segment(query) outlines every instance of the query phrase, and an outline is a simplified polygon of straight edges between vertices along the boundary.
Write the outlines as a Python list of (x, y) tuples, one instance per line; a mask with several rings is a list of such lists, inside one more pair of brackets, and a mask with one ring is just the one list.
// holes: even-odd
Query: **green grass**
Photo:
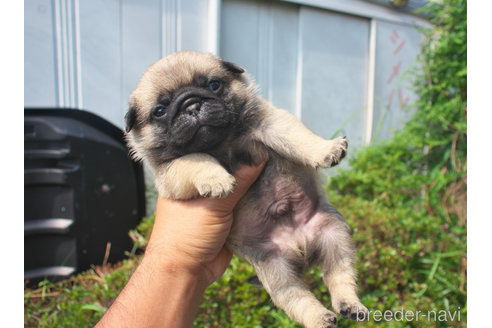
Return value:
[[(452, 326), (466, 326), (466, 278), (462, 262), (466, 255), (466, 243), (452, 243), (453, 233), (444, 229), (436, 218), (422, 218), (411, 208), (390, 209), (376, 202), (330, 192), (331, 202), (344, 214), (353, 230), (353, 237), (357, 245), (357, 268), (359, 275), (359, 293), (364, 304), (371, 310), (406, 310), (417, 311), (461, 309), (461, 322), (454, 321)], [(96, 323), (126, 283), (140, 261), (140, 255), (133, 255), (115, 267), (96, 267), (64, 282), (54, 283), (46, 281), (39, 284), (39, 289), (25, 289), (24, 323), (26, 327), (89, 327)], [(264, 290), (246, 281), (255, 274), (251, 266), (235, 256), (224, 276), (207, 289), (195, 321), (195, 327), (302, 327), (292, 321), (280, 310), (275, 307)], [(356, 323), (346, 320), (340, 320), (339, 327), (371, 327), (375, 326), (396, 327), (448, 327), (451, 322), (382, 322)], [(313, 269), (307, 274), (306, 281), (314, 290), (317, 297), (326, 305), (330, 305), (329, 294), (321, 279), (321, 271)], [(152, 219), (146, 219), (131, 235), (141, 247), (145, 246), (148, 234), (152, 226)], [(449, 249), (445, 251), (436, 250), (435, 240), (449, 234)]]
[(125, 260), (118, 268), (111, 269), (107, 267), (108, 273), (98, 273), (94, 270), (87, 271), (64, 282), (54, 283), (47, 281), (40, 282), (38, 289), (26, 289), (24, 296), (24, 326), (29, 327), (88, 327), (95, 324), (116, 297), (136, 267), (137, 259)]

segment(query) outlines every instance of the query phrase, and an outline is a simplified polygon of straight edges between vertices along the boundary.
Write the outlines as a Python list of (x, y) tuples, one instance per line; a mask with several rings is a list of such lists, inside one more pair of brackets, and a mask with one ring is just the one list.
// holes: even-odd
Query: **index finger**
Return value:
[(265, 165), (267, 161), (265, 160), (257, 165), (248, 166), (244, 165), (238, 168), (234, 173), (236, 180), (236, 185), (234, 190), (232, 194), (227, 197), (231, 202), (233, 208), (239, 200), (256, 180), (262, 172)]

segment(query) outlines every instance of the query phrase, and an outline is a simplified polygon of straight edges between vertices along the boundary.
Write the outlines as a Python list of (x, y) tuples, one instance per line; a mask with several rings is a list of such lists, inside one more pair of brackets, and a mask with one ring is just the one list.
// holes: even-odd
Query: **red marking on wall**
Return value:
[(387, 101), (386, 107), (389, 109), (391, 107), (393, 95), (394, 93), (394, 89), (392, 89), (388, 98), (388, 103)]
[[(393, 87), (391, 90), (387, 99), (386, 106), (388, 110), (392, 106), (395, 90), (398, 92), (398, 102), (401, 108), (405, 107), (409, 100), (409, 97), (404, 97), (402, 89)], [(401, 38), (396, 30), (392, 30), (391, 35), (390, 33), (389, 39), (394, 45), (393, 56), (396, 56), (402, 49), (406, 45), (406, 40)], [(401, 59), (397, 64), (392, 67), (391, 73), (386, 82), (389, 86), (392, 82), (399, 74), (402, 64)]]
[(409, 101), (409, 97), (408, 96), (404, 98), (403, 97), (402, 91), (400, 87), (398, 90), (398, 96), (401, 109), (402, 108), (404, 108), (408, 102)]
[(406, 40), (403, 40), (394, 51), (393, 54), (393, 56), (397, 54), (402, 48), (405, 44)]
[(393, 70), (391, 75), (390, 76), (387, 81), (387, 84), (390, 84), (394, 77), (395, 77), (399, 74), (399, 70), (401, 66), (402, 62), (401, 59), (396, 66), (393, 66)]

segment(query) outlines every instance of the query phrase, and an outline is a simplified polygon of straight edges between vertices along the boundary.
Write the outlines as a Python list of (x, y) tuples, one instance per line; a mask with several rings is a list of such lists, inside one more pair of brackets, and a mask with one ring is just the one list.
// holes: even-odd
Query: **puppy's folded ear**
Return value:
[(125, 129), (127, 133), (131, 131), (134, 126), (136, 122), (137, 114), (137, 109), (135, 105), (130, 105), (130, 107), (128, 111), (125, 116), (126, 127)]
[(221, 59), (221, 64), (224, 69), (235, 74), (240, 74), (245, 72), (245, 70), (239, 66), (235, 64)]

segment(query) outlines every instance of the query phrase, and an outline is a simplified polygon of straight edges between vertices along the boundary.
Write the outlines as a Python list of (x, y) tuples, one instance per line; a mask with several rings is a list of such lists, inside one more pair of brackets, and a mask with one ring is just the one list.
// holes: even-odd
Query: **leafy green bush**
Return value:
[[(359, 248), (358, 252), (361, 293), (366, 306), (373, 309), (394, 310), (402, 307), (407, 310), (441, 310), (460, 311), (460, 321), (453, 324), (466, 324), (466, 154), (467, 149), (466, 110), (466, 0), (447, 0), (440, 6), (428, 6), (435, 28), (426, 32), (427, 39), (422, 52), (422, 70), (415, 86), (419, 99), (415, 104), (416, 114), (392, 139), (363, 149), (350, 162), (350, 169), (342, 171), (330, 181), (329, 190), (332, 195), (332, 202), (341, 208), (354, 230), (354, 235)], [(402, 324), (406, 326), (429, 326), (429, 321), (421, 322), (414, 321)], [(437, 321), (431, 325), (447, 327), (451, 323)], [(388, 326), (399, 326), (394, 322)]]

